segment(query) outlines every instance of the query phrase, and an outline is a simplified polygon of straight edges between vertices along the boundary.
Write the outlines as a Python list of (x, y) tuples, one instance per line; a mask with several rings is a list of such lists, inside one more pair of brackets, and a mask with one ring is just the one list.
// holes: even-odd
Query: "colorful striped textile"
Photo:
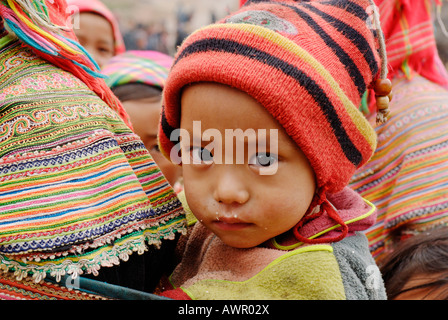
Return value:
[(168, 298), (153, 294), (96, 280), (78, 276), (75, 280), (69, 276), (65, 276), (58, 282), (53, 278), (47, 278), (43, 281), (36, 283), (31, 280), (24, 279), (17, 281), (13, 274), (8, 273), (6, 274), (0, 274), (0, 300), (167, 300)]
[(374, 0), (379, 9), (382, 29), (386, 40), (386, 45), (389, 69), (390, 69), (389, 76), (391, 79), (399, 73), (403, 72), (410, 80), (415, 72), (435, 83), (436, 83), (448, 88), (448, 75), (440, 60), (437, 50), (434, 34), (434, 21), (433, 17), (434, 7), (433, 2), (437, 5), (441, 5), (441, 0)]
[(416, 74), (410, 82), (403, 76), (394, 80), (393, 87), (394, 97), (391, 103), (391, 116), (387, 123), (377, 127), (378, 139), (378, 148), (370, 162), (356, 173), (350, 185), (365, 198), (377, 206), (378, 216), (376, 224), (367, 231), (371, 251), (378, 263), (403, 238), (448, 223), (448, 90)]
[[(447, 156), (446, 144), (447, 127), (444, 123), (448, 93), (443, 88), (448, 88), (448, 74), (438, 55), (434, 37), (433, 17), (434, 3), (429, 0), (374, 0), (379, 7), (381, 23), (385, 38), (389, 68), (389, 77), (394, 83), (393, 91), (394, 97), (391, 103), (391, 116), (387, 124), (377, 127), (378, 141), (378, 148), (370, 163), (358, 170), (351, 185), (378, 208), (378, 222), (367, 232), (372, 253), (379, 263), (401, 239), (411, 235), (446, 223), (447, 207), (447, 190), (446, 167), (443, 162)], [(375, 107), (371, 89), (369, 107), (364, 109), (372, 111)], [(369, 119), (373, 117), (372, 113), (364, 112)], [(440, 1), (435, 1), (436, 5), (440, 5)]]
[(107, 76), (105, 80), (110, 88), (114, 88), (121, 85), (133, 83), (140, 83), (161, 88), (163, 88), (170, 68), (173, 62), (173, 58), (163, 53), (155, 51), (131, 50), (120, 55), (114, 56), (102, 70), (103, 74)]
[(31, 280), (22, 279), (21, 281), (17, 281), (12, 274), (0, 274), (0, 300), (110, 300), (109, 297), (80, 290), (64, 285), (59, 285), (59, 284), (46, 281), (42, 281), (38, 284)]
[(59, 279), (65, 274), (78, 274), (87, 273), (96, 275), (101, 267), (117, 265), (121, 261), (126, 261), (133, 252), (143, 253), (149, 245), (159, 246), (163, 241), (173, 239), (178, 232), (184, 232), (185, 219), (182, 207), (175, 194), (139, 138), (125, 124), (120, 117), (79, 79), (40, 58), (11, 36), (7, 36), (10, 41), (4, 41), (0, 51), (0, 268), (5, 272), (13, 272), (18, 281), (30, 276), (37, 282), (50, 275)]

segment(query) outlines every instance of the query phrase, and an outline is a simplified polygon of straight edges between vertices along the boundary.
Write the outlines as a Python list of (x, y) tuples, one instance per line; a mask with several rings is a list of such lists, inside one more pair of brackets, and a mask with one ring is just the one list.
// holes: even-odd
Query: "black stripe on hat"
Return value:
[[(345, 0), (335, 0), (331, 1), (325, 1), (318, 3), (320, 4), (329, 5), (335, 7), (336, 7), (352, 14), (361, 20), (366, 22), (367, 24), (368, 19), (370, 19), (369, 15), (365, 9), (359, 5), (353, 2)], [(376, 29), (373, 29), (372, 32), (375, 37), (377, 37), (377, 33)]]
[(308, 14), (296, 7), (282, 3), (280, 4), (293, 10), (314, 30), (316, 34), (320, 36), (327, 46), (333, 51), (345, 68), (349, 74), (358, 90), (359, 95), (362, 96), (366, 90), (367, 87), (363, 77), (357, 66), (347, 53), (343, 49), (336, 41), (329, 36), (317, 22), (312, 19)]
[[(165, 108), (166, 107), (162, 106), (161, 116), (160, 123), (163, 132), (167, 139), (171, 140), (171, 135), (173, 131), (174, 133), (175, 128), (170, 125), (167, 120), (165, 112)], [(171, 141), (174, 143), (178, 143), (180, 141)]]
[(335, 28), (351, 41), (358, 49), (364, 56), (365, 59), (369, 66), (372, 76), (378, 72), (378, 65), (376, 61), (371, 47), (367, 41), (362, 34), (361, 34), (355, 29), (348, 25), (342, 21), (320, 10), (314, 6), (303, 4), (304, 7), (315, 13), (331, 24)]
[(253, 47), (230, 40), (211, 38), (206, 38), (194, 42), (185, 47), (175, 61), (173, 67), (182, 59), (187, 57), (192, 54), (196, 53), (209, 51), (224, 52), (241, 55), (258, 61), (281, 71), (286, 75), (291, 77), (297, 81), (310, 94), (321, 109), (330, 125), (341, 148), (346, 157), (353, 165), (358, 166), (362, 160), (362, 154), (353, 143), (345, 130), (337, 113), (325, 92), (315, 81), (295, 66), (268, 53)]
[(319, 2), (319, 4), (330, 5), (337, 8), (342, 9), (354, 15), (360, 19), (360, 20), (365, 21), (369, 18), (369, 16), (364, 8), (353, 2), (345, 0), (335, 0), (331, 1), (325, 1)]

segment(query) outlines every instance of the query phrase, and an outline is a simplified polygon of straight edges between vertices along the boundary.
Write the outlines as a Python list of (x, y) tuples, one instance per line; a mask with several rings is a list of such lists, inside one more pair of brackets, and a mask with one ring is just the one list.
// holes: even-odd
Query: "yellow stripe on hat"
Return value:
[(363, 136), (372, 148), (375, 151), (377, 142), (376, 138), (376, 134), (374, 134), (370, 124), (364, 116), (347, 96), (341, 88), (338, 83), (323, 65), (304, 49), (291, 40), (270, 29), (255, 25), (240, 23), (230, 23), (228, 24), (216, 24), (201, 28), (193, 33), (193, 34), (201, 32), (211, 29), (235, 29), (254, 34), (272, 42), (282, 47), (286, 50), (298, 56), (315, 70), (322, 78), (326, 80), (333, 91), (340, 100), (344, 106), (346, 111), (356, 126), (358, 130)]

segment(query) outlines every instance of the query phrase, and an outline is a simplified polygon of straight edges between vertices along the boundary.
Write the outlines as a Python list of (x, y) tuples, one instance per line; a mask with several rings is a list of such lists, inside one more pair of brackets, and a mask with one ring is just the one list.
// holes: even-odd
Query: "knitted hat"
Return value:
[(187, 38), (179, 49), (165, 86), (161, 124), (159, 130), (159, 141), (162, 152), (168, 157), (176, 141), (170, 141), (170, 135), (180, 124), (180, 99), (182, 87), (199, 82), (215, 82), (225, 84), (248, 93), (270, 112), (305, 154), (314, 170), (319, 188), (331, 193), (339, 191), (347, 185), (355, 170), (367, 162), (376, 148), (376, 133), (358, 109), (364, 92), (378, 75), (380, 68), (379, 43), (367, 13), (370, 2), (366, 0), (328, 0), (297, 3), (293, 1), (252, 1), (221, 21), (196, 31)]
[(118, 86), (133, 83), (140, 83), (156, 87), (163, 89), (168, 73), (173, 61), (173, 58), (163, 53), (155, 51), (147, 51), (131, 50), (111, 58), (102, 71), (108, 78), (104, 79), (111, 89)]

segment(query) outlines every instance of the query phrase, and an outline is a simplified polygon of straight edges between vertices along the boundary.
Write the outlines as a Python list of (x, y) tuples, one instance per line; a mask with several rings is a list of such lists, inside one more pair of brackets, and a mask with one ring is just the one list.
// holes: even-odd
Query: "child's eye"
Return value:
[(263, 152), (260, 152), (250, 158), (249, 162), (249, 166), (250, 165), (261, 167), (268, 167), (274, 165), (278, 160), (277, 156), (272, 154)]
[(190, 150), (191, 157), (193, 161), (193, 164), (202, 164), (209, 165), (213, 163), (213, 157), (212, 153), (208, 149), (200, 147), (192, 147), (191, 152)]

